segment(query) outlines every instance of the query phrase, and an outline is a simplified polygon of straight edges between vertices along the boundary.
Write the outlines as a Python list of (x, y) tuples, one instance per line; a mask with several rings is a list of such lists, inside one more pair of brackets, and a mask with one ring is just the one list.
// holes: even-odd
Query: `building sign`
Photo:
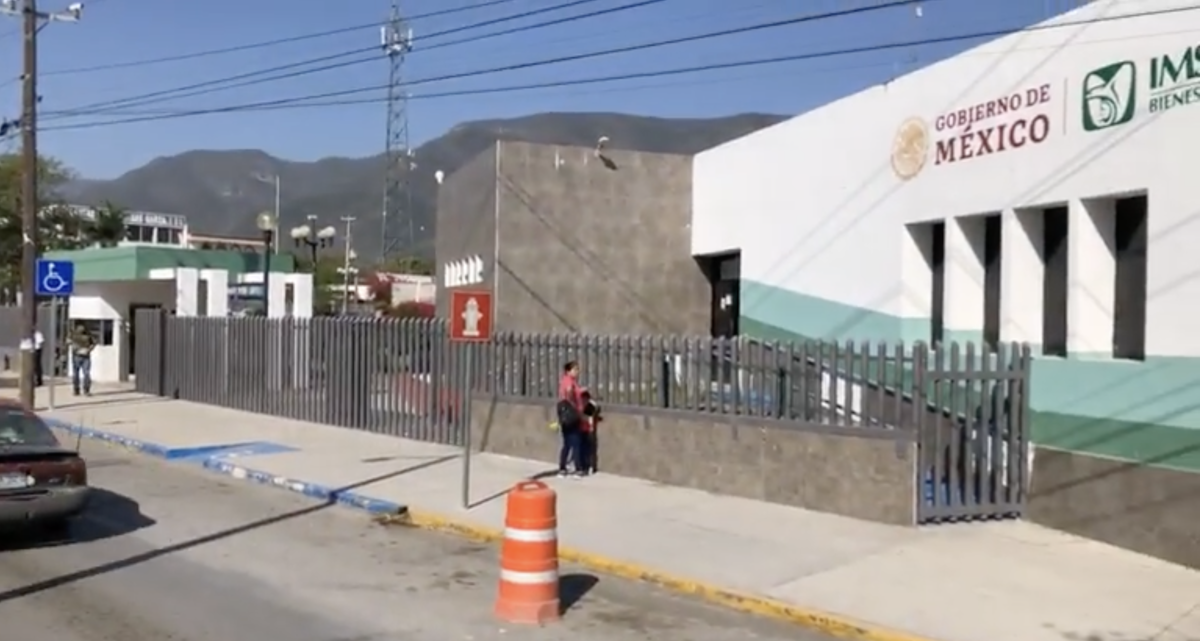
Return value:
[(443, 268), (443, 275), (444, 287), (449, 288), (482, 284), (484, 280), (484, 265), (481, 257), (475, 256), (465, 259), (446, 263)]
[(1166, 54), (1150, 60), (1150, 92), (1149, 109), (1152, 114), (1179, 107), (1186, 106), (1200, 102), (1200, 47), (1189, 47), (1174, 55)]
[(1082, 126), (1085, 131), (1097, 131), (1125, 123), (1131, 120), (1135, 111), (1137, 96), (1136, 88), (1137, 72), (1135, 64), (1131, 61), (1122, 61), (1094, 70), (1084, 77), (1082, 92)]
[(957, 163), (1041, 143), (1050, 136), (1051, 124), (1048, 106), (1053, 97), (1050, 84), (1042, 84), (938, 115), (934, 120), (932, 129), (921, 118), (910, 118), (902, 123), (893, 142), (891, 162), (894, 173), (902, 180), (912, 179), (923, 170), (932, 152), (934, 165)]
[(451, 292), (450, 311), (450, 340), (457, 342), (482, 342), (491, 340), (492, 332), (493, 303), (490, 292), (460, 290)]
[(145, 212), (133, 211), (125, 213), (125, 224), (130, 225), (148, 226), (181, 229), (186, 228), (186, 217), (175, 214), (164, 214)]
[(1046, 109), (1051, 99), (1050, 84), (1043, 85), (1020, 91), (963, 109), (938, 116), (935, 122), (935, 131), (944, 137), (935, 143), (935, 165), (959, 162), (1040, 143), (1046, 140), (1050, 132), (1050, 119)]
[[(1100, 131), (1130, 122), (1136, 114), (1139, 101), (1139, 66), (1134, 60), (1124, 60), (1103, 66), (1084, 75), (1082, 91), (1082, 128), (1086, 131)], [(1200, 103), (1200, 46), (1191, 46), (1181, 50), (1152, 57), (1141, 66), (1147, 77), (1145, 107), (1149, 113), (1155, 114)]]

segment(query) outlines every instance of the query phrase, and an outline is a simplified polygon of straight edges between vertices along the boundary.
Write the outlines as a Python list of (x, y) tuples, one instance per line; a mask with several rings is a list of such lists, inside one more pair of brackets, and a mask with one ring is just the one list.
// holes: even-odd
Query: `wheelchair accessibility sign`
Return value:
[(36, 262), (35, 279), (35, 287), (37, 296), (68, 296), (73, 293), (74, 281), (74, 265), (72, 261), (40, 259)]

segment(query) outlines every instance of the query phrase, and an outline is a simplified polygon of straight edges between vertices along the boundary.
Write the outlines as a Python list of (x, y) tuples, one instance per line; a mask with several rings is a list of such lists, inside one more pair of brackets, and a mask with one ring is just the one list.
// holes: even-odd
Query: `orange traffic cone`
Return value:
[(498, 618), (513, 623), (540, 625), (560, 620), (556, 502), (556, 494), (549, 486), (539, 481), (524, 481), (516, 485), (507, 495), (505, 534), (501, 549), (499, 589), (494, 611)]

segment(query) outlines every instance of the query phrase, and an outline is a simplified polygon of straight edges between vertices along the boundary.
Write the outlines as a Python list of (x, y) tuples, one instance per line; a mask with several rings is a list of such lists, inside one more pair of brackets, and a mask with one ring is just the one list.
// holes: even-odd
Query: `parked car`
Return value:
[(16, 528), (45, 527), (49, 529), (65, 527), (71, 519), (85, 510), (91, 497), (86, 464), (78, 452), (63, 446), (46, 423), (32, 411), (12, 399), (0, 399), (0, 527)]

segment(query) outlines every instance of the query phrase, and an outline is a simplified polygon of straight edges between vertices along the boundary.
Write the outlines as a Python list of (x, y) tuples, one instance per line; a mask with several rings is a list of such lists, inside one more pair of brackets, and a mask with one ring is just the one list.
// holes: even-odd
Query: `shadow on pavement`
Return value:
[(599, 583), (599, 579), (595, 575), (584, 573), (569, 573), (560, 576), (559, 583), (560, 614), (565, 614), (582, 599)]
[[(472, 502), (468, 505), (468, 509), (473, 509), (505, 496), (510, 492), (511, 487), (509, 487), (494, 493), (490, 495)], [(555, 477), (558, 473), (557, 469), (549, 469), (529, 476), (526, 480), (541, 480)]]
[(334, 490), (329, 498), (316, 505), (265, 518), (136, 555), (1, 592), (0, 603), (32, 595), (133, 566), (165, 556), (290, 520), (310, 515), (337, 505), (339, 495), (381, 481), (397, 477), (457, 459), (459, 455), (455, 454), (427, 461), (408, 467), (357, 482)]
[(93, 488), (91, 501), (86, 511), (64, 527), (47, 527), (13, 528), (0, 534), (0, 552), (52, 547), (90, 542), (120, 536), (154, 525), (156, 521), (143, 514), (137, 502), (126, 496), (101, 488)]
[[(116, 398), (95, 398), (104, 394), (97, 394), (92, 397), (82, 401), (70, 395), (69, 390), (65, 396), (61, 395), (56, 399), (55, 411), (73, 411), (112, 405), (138, 405), (167, 402), (173, 400), (165, 397), (129, 397), (128, 392), (111, 392), (106, 394), (114, 396), (122, 395)], [(41, 412), (50, 411), (47, 406), (38, 406), (35, 411)]]
[(1177, 628), (1200, 609), (1200, 603), (1171, 623), (1165, 626), (1160, 630), (1151, 634), (1134, 634), (1125, 632), (1109, 631), (1095, 631), (1087, 632), (1065, 631), (1052, 626), (1046, 626), (1056, 632), (1066, 641), (1156, 641), (1160, 640), (1187, 641), (1200, 641), (1200, 635), (1189, 634)]

